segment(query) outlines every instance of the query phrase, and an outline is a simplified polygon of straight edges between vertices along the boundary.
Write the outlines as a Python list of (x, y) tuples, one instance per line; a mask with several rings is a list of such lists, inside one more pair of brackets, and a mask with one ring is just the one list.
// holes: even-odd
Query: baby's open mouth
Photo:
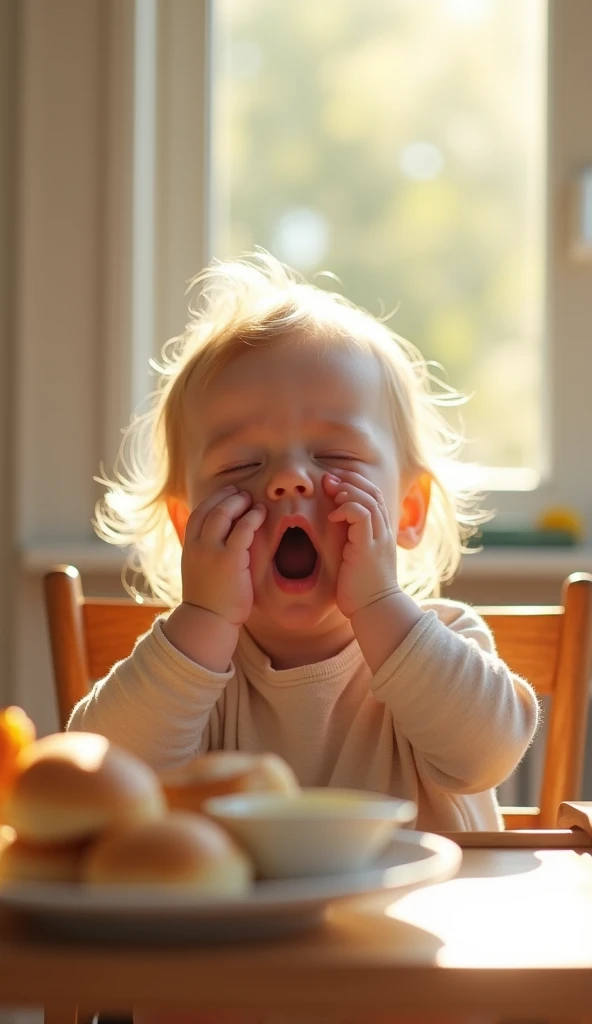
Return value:
[(305, 579), (312, 575), (316, 567), (318, 554), (308, 534), (301, 527), (289, 527), (284, 532), (274, 556), (274, 562), (277, 572), (286, 579)]

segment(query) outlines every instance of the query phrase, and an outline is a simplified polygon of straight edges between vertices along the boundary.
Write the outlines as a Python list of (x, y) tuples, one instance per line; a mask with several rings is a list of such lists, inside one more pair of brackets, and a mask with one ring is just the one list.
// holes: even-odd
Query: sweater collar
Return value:
[(244, 626), (240, 631), (237, 652), (243, 662), (249, 666), (249, 676), (253, 682), (255, 677), (269, 685), (278, 687), (300, 684), (326, 682), (346, 676), (350, 678), (363, 660), (360, 648), (355, 638), (340, 652), (328, 659), (318, 662), (287, 669), (274, 669), (269, 658), (256, 643)]

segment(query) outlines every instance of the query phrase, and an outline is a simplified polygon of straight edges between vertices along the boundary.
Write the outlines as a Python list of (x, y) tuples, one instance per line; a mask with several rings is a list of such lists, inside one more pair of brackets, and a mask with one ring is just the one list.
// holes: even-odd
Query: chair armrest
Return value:
[(559, 807), (557, 824), (558, 828), (577, 828), (582, 830), (592, 837), (592, 801), (563, 801)]
[(463, 849), (472, 848), (507, 849), (582, 849), (589, 853), (592, 849), (592, 836), (580, 828), (547, 830), (542, 829), (495, 831), (474, 831), (439, 832), (438, 834), (453, 841)]

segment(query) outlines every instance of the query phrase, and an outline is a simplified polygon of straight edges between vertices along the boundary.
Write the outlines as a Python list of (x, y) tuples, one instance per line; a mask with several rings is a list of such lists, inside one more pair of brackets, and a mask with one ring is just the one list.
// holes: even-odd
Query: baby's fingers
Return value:
[(235, 485), (228, 485), (208, 497), (201, 500), (198, 504), (191, 512), (187, 522), (185, 540), (196, 540), (201, 536), (204, 523), (207, 517), (211, 511), (228, 497), (238, 493)]
[(382, 491), (375, 485), (357, 473), (350, 471), (342, 471), (342, 480), (327, 474), (326, 481), (326, 489), (338, 505), (346, 501), (354, 501), (366, 507), (371, 511), (375, 537), (379, 536), (385, 528), (389, 528), (389, 517)]
[[(334, 500), (337, 506), (341, 508), (352, 506), (358, 509), (364, 509), (370, 518), (371, 528), (371, 532), (375, 539), (382, 539), (384, 535), (386, 526), (381, 510), (374, 499), (365, 492), (358, 488), (351, 485), (346, 485), (344, 489), (340, 491), (334, 496)], [(359, 519), (359, 513), (355, 513), (356, 521)], [(330, 517), (334, 514), (331, 512)]]
[(328, 517), (331, 522), (344, 522), (348, 524), (348, 540), (355, 546), (365, 545), (369, 546), (373, 539), (373, 531), (372, 516), (369, 509), (357, 502), (346, 502), (330, 512)]
[(226, 541), (226, 547), (234, 551), (245, 551), (249, 549), (253, 541), (255, 533), (260, 527), (266, 518), (267, 510), (265, 506), (261, 504), (257, 504), (242, 516), (235, 524)]
[(250, 495), (246, 492), (238, 492), (230, 495), (209, 511), (203, 523), (201, 534), (201, 539), (210, 544), (217, 544), (224, 543), (230, 534), (236, 519), (245, 513), (252, 500)]

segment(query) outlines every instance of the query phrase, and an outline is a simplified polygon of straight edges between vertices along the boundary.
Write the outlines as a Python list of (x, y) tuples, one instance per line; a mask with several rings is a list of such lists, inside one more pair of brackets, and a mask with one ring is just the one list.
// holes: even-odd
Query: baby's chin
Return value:
[(317, 630), (327, 618), (328, 614), (323, 614), (317, 609), (310, 609), (298, 607), (279, 611), (266, 617), (268, 622), (273, 624), (276, 628), (288, 634), (309, 634)]
[(341, 622), (344, 618), (337, 608), (334, 594), (329, 593), (291, 597), (266, 593), (258, 595), (255, 588), (253, 611), (247, 625), (256, 624), (262, 627), (267, 626), (288, 633), (310, 633), (329, 625), (332, 619)]

